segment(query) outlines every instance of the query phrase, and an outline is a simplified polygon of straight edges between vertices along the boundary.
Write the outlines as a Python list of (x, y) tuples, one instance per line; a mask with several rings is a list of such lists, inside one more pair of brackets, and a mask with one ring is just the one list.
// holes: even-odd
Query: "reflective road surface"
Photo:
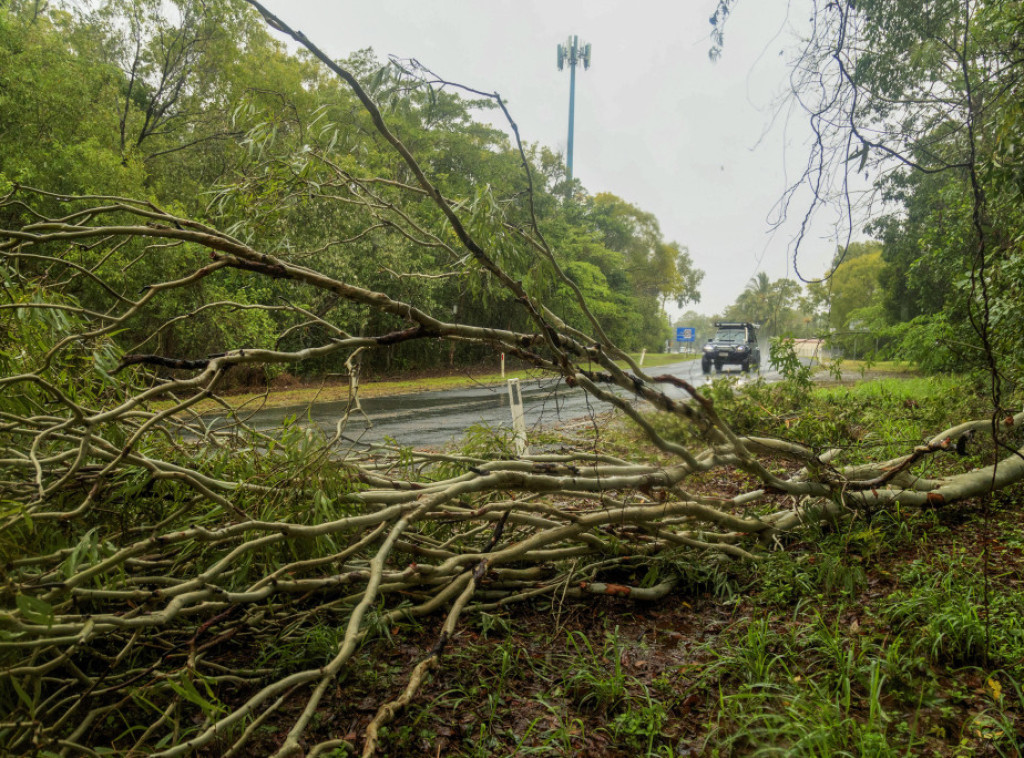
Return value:
[[(360, 414), (352, 413), (345, 429), (345, 437), (365, 443), (382, 441), (386, 436), (401, 444), (421, 448), (440, 448), (462, 437), (470, 426), (480, 424), (500, 428), (511, 428), (511, 420), (507, 385), (483, 385), (464, 389), (434, 391), (362, 400), (362, 407), (371, 424)], [(558, 378), (521, 381), (527, 433), (573, 420), (582, 420), (610, 409), (607, 405), (588, 396), (582, 390), (568, 387)], [(302, 425), (317, 425), (331, 435), (346, 409), (346, 402), (326, 402), (308, 406), (304, 405), (274, 408), (258, 412), (248, 422), (256, 428), (269, 431), (280, 426), (285, 419), (293, 417)], [(699, 360), (688, 360), (648, 369), (648, 375), (672, 374), (698, 386), (709, 380), (701, 372)], [(683, 397), (686, 393), (670, 385), (659, 385), (671, 397)], [(776, 373), (763, 369), (762, 376), (770, 380), (779, 378)], [(737, 370), (728, 374), (746, 382), (746, 376)]]

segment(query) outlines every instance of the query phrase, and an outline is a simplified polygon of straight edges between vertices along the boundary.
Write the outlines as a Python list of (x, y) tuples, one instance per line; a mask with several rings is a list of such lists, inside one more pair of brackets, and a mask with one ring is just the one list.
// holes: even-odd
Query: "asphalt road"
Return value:
[[(401, 444), (421, 448), (441, 447), (462, 437), (470, 426), (480, 424), (492, 427), (511, 429), (511, 418), (507, 386), (486, 386), (365, 399), (362, 404), (367, 419), (357, 413), (351, 416), (345, 429), (346, 438), (364, 443), (377, 442), (390, 438)], [(527, 433), (575, 420), (582, 420), (608, 410), (608, 406), (587, 396), (582, 390), (567, 387), (561, 380), (547, 378), (538, 380), (524, 380), (521, 384)], [(256, 428), (269, 431), (280, 426), (285, 419), (293, 416), (301, 425), (317, 425), (331, 435), (346, 408), (345, 402), (327, 402), (308, 407), (304, 405), (269, 409), (258, 413), (248, 422)], [(709, 379), (702, 374), (699, 360), (688, 360), (648, 370), (652, 375), (673, 374), (698, 387)], [(686, 393), (668, 384), (660, 388), (672, 397), (682, 397)], [(765, 370), (763, 375), (770, 379), (778, 379), (776, 373)], [(730, 375), (746, 378), (737, 368)]]

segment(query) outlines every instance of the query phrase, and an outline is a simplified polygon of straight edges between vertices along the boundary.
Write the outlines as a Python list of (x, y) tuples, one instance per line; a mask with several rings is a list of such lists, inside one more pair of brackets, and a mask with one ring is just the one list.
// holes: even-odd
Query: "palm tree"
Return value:
[(737, 306), (745, 315), (748, 320), (767, 326), (771, 318), (772, 284), (766, 272), (758, 272), (748, 283), (746, 287), (737, 300)]
[(738, 298), (734, 307), (737, 315), (746, 320), (761, 324), (765, 335), (774, 334), (778, 329), (782, 314), (790, 305), (792, 301), (799, 293), (799, 286), (791, 280), (783, 278), (772, 281), (765, 272), (758, 272), (749, 282)]

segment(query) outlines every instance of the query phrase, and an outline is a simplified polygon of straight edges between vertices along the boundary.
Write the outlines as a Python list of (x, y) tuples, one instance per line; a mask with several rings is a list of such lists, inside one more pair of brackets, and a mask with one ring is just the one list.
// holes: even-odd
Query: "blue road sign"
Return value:
[(695, 341), (695, 328), (691, 327), (676, 327), (676, 341), (681, 342), (691, 342)]

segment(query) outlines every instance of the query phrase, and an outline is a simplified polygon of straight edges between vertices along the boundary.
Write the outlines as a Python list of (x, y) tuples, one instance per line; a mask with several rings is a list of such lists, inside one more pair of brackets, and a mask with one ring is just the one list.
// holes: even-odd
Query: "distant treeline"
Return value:
[[(290, 53), (267, 33), (265, 24), (243, 3), (220, 0), (111, 0), (66, 8), (30, 2), (0, 3), (0, 192), (15, 182), (62, 194), (101, 194), (140, 198), (224, 230), (270, 254), (300, 261), (350, 284), (391, 294), (431, 313), (483, 325), (531, 331), (524, 312), (454, 245), (431, 243), (417, 228), (447, 240), (452, 237), (434, 205), (404, 190), (414, 179), (370, 127), (367, 115), (345, 85), (307, 55)], [(536, 266), (538, 253), (508, 232), (528, 227), (532, 207), (544, 236), (610, 338), (625, 349), (659, 348), (670, 335), (664, 302), (697, 302), (701, 277), (684, 246), (663, 239), (656, 217), (611, 194), (589, 195), (579, 182), (567, 183), (561, 157), (539, 144), (525, 147), (533, 181), (532, 204), (520, 153), (505, 132), (473, 118), (495, 103), (461, 96), (451, 89), (430, 84), (410, 65), (380, 62), (366, 49), (344, 61), (380, 105), (392, 131), (409, 147), (439, 189), (458, 207), (477, 238), (485, 241), (493, 258), (571, 326), (587, 326), (572, 292)], [(133, 319), (115, 339), (126, 349), (152, 336), (145, 350), (175, 359), (194, 359), (240, 347), (294, 347), (324, 339), (334, 323), (373, 336), (408, 326), (400, 320), (231, 268), (194, 285), (163, 292), (159, 306)], [(142, 243), (131, 241), (79, 250), (79, 264), (118, 268), (133, 292), (195, 269), (199, 253), (185, 248), (136, 266)], [(481, 348), (442, 348), (434, 341), (416, 341), (371, 352), (364, 367), (393, 369), (474, 363), (484, 357)], [(108, 292), (85, 276), (72, 296), (85, 307), (102, 310)], [(304, 374), (339, 371), (342, 358), (333, 357), (293, 367)], [(46, 286), (46, 264), (24, 261), (38, 268), (40, 286)], [(237, 308), (203, 308), (226, 300)], [(26, 219), (5, 218), (8, 227)]]

